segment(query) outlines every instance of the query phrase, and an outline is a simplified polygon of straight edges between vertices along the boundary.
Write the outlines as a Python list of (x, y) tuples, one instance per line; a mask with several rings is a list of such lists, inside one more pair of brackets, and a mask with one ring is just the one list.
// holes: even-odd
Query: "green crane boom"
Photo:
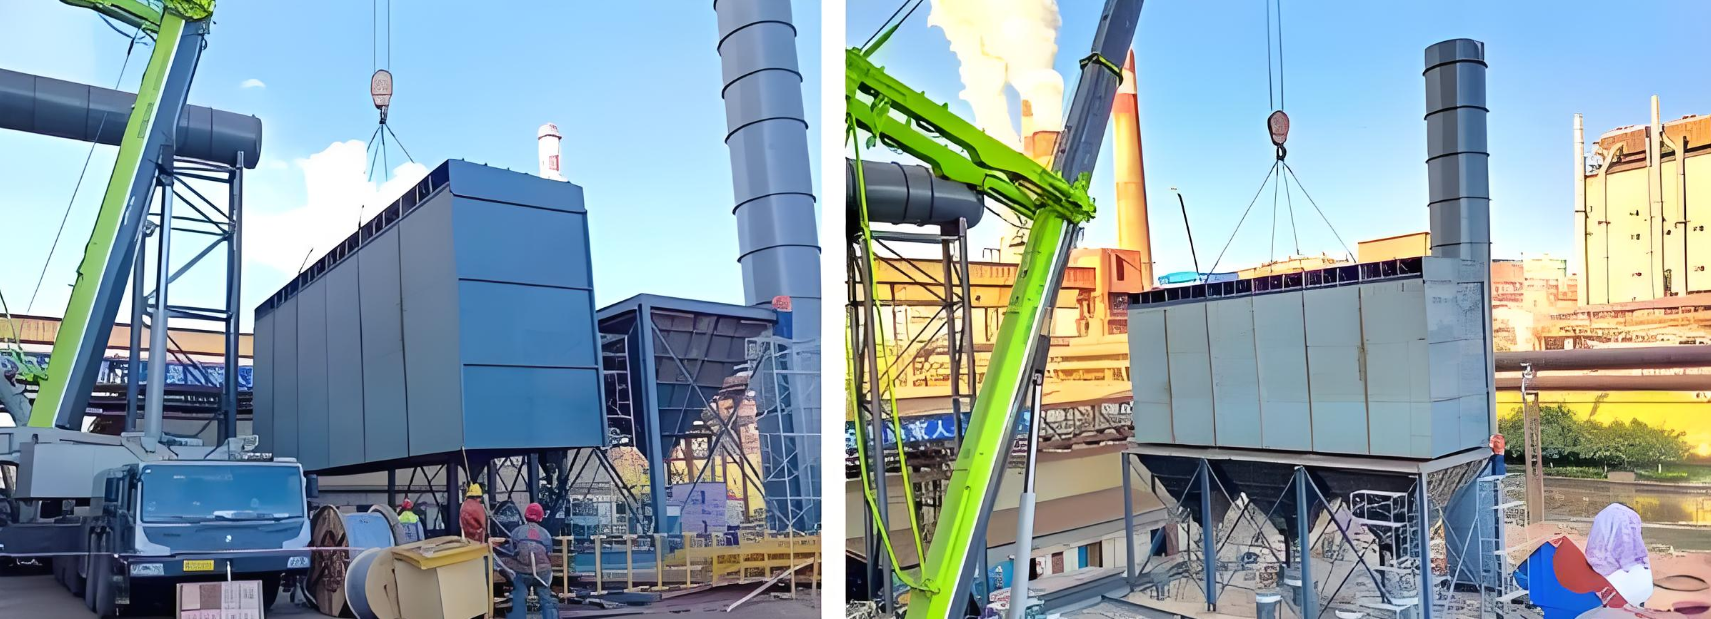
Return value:
[(91, 9), (152, 34), (156, 40), (125, 129), (114, 169), (106, 188), (52, 352), (47, 373), (28, 418), (29, 427), (57, 427), (78, 431), (124, 291), (144, 217), (153, 195), (160, 166), (171, 164), (171, 144), (211, 19), (213, 0), (167, 0), (160, 8), (140, 0), (63, 0), (66, 4)]
[(1028, 240), (984, 378), (977, 394), (963, 446), (956, 458), (943, 509), (922, 569), (921, 589), (912, 595), (909, 617), (947, 617), (967, 599), (960, 594), (974, 548), (973, 539), (983, 520), (977, 516), (990, 507), (1016, 427), (1017, 407), (1048, 313), (1049, 300), (1058, 288), (1074, 231), (1096, 212), (1083, 180), (1073, 184), (983, 132), (919, 92), (911, 90), (874, 65), (856, 49), (846, 53), (846, 92), (849, 115), (858, 128), (930, 165), (938, 176), (972, 185), (1018, 213), (1032, 218)]
[(1045, 334), (1068, 260), (1082, 225), (1094, 218), (1096, 208), (1086, 191), (1122, 73), (1110, 59), (1120, 58), (1132, 43), (1143, 0), (1106, 0), (1089, 55), (1081, 62), (1082, 74), (1054, 154), (1053, 169), (1047, 169), (885, 73), (858, 48), (846, 51), (846, 104), (851, 123), (883, 143), (927, 163), (937, 176), (971, 185), (995, 201), (1032, 220), (1012, 289), (950, 478), (936, 527), (906, 614), (911, 619), (950, 619), (959, 616), (969, 596), (975, 552), (985, 552), (984, 539), (977, 539), (989, 517), (1027, 392), (1030, 376), (1041, 364), (1050, 341)]

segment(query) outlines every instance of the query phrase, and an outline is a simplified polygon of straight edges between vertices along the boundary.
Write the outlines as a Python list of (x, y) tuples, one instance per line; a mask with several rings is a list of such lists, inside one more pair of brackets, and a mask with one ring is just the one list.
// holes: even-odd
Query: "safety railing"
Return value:
[(586, 537), (563, 536), (555, 538), (555, 576), (572, 591), (585, 590), (590, 597), (623, 592), (656, 592), (708, 586), (751, 583), (790, 579), (792, 592), (801, 584), (818, 589), (821, 542), (819, 535), (762, 533), (753, 531), (742, 531), (729, 534), (689, 533), (678, 535), (598, 535)]

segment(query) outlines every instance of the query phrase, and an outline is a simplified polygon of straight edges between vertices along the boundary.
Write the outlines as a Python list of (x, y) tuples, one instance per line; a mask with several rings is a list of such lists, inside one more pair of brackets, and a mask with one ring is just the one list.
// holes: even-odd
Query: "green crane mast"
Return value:
[(944, 502), (906, 615), (911, 619), (953, 619), (969, 600), (974, 552), (985, 552), (984, 541), (975, 537), (984, 530), (1015, 433), (1018, 412), (1026, 406), (1027, 385), (1045, 357), (1051, 302), (1057, 295), (1069, 256), (1082, 225), (1094, 218), (1095, 208), (1087, 189), (1122, 71), (1109, 59), (1121, 57), (1133, 40), (1142, 0), (1107, 0), (1090, 53), (1081, 63), (1082, 74), (1054, 154), (1054, 170), (1047, 169), (884, 72), (869, 59), (873, 49), (846, 51), (846, 103), (850, 123), (884, 144), (923, 161), (940, 177), (969, 185), (1030, 221), (1028, 238), (961, 447), (954, 462)]
[[(144, 219), (157, 182), (158, 169), (172, 160), (171, 145), (211, 20), (214, 0), (167, 0), (153, 3), (142, 0), (61, 0), (69, 5), (90, 9), (153, 36), (155, 41), (92, 232), (78, 269), (76, 282), (53, 346), (47, 372), (32, 410), (16, 417), (27, 417), (29, 427), (78, 430), (123, 294)], [(163, 348), (154, 347), (151, 358), (164, 358)], [(150, 400), (161, 396), (151, 391)]]

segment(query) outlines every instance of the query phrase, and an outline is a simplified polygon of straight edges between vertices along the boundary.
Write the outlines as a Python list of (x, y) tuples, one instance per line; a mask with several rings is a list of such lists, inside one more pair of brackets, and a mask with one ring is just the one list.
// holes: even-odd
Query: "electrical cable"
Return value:
[(1277, 171), (1279, 166), (1278, 162), (1274, 162), (1265, 178), (1248, 205), (1231, 234), (1225, 245), (1220, 251), (1211, 268), (1207, 273), (1215, 272), (1223, 257), (1229, 248), (1255, 203), (1257, 203), (1257, 198), (1263, 193), (1263, 189), (1270, 183), (1271, 178)]
[[(25, 313), (33, 312), (33, 306), (62, 236), (69, 218), (70, 211), (79, 193), (97, 145), (96, 141), (92, 141), (74, 187), (72, 194), (63, 213), (46, 259), (27, 303)], [(122, 84), (123, 78), (137, 43), (138, 34), (142, 31), (140, 23), (131, 37), (131, 43), (128, 47), (113, 89), (117, 90)], [(95, 135), (100, 135), (110, 115), (104, 113), (98, 123)]]

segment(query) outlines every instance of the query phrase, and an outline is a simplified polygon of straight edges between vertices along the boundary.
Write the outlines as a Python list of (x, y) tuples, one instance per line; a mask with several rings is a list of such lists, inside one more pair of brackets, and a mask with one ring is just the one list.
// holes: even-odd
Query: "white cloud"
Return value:
[(240, 88), (246, 89), (253, 88), (266, 88), (266, 84), (261, 80), (254, 78), (244, 80), (240, 85)]
[(325, 149), (305, 159), (294, 160), (293, 166), (302, 170), (305, 190), (304, 204), (282, 211), (262, 212), (252, 209), (245, 217), (244, 228), (246, 261), (270, 267), (293, 276), (306, 261), (317, 259), (356, 230), (360, 217), (364, 222), (426, 175), (428, 168), (412, 161), (396, 167), (390, 179), (382, 185), (369, 181), (365, 143), (355, 140), (332, 143)]

